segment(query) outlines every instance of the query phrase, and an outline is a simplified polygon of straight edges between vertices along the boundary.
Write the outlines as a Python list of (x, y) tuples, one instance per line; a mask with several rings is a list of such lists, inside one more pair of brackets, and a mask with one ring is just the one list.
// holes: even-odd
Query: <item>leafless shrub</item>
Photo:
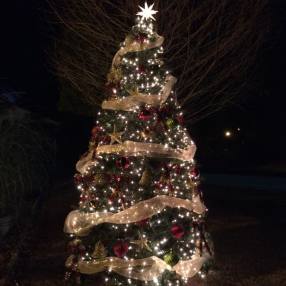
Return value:
[(0, 217), (8, 214), (16, 216), (20, 214), (21, 209), (24, 205), (24, 200), (34, 195), (38, 195), (47, 190), (50, 184), (50, 169), (53, 165), (54, 145), (52, 140), (45, 134), (44, 130), (37, 120), (32, 118), (28, 112), (15, 107), (12, 109), (0, 109), (0, 200)]
[[(193, 122), (219, 110), (232, 101), (240, 94), (252, 67), (258, 50), (262, 45), (265, 33), (268, 28), (267, 5), (268, 0), (207, 0), (203, 1), (193, 0), (157, 0), (156, 5), (160, 12), (157, 20), (159, 33), (165, 36), (166, 63), (179, 80), (177, 87), (179, 101), (183, 104), (187, 112), (187, 118)], [(133, 24), (135, 14), (141, 1), (123, 0), (119, 1), (107, 0), (48, 0), (57, 18), (57, 23), (64, 24), (65, 28), (56, 46), (56, 67), (59, 75), (69, 82), (79, 92), (81, 97), (90, 105), (100, 104), (103, 98), (103, 87), (113, 56)]]

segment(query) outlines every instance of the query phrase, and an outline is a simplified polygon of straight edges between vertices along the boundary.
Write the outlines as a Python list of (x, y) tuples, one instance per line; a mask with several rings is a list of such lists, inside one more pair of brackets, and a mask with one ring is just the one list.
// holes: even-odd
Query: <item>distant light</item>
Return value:
[(225, 134), (224, 132), (225, 137), (227, 137), (228, 138), (232, 136), (232, 132), (230, 131), (225, 131)]
[(239, 128), (236, 129), (239, 131), (241, 131), (241, 129)]

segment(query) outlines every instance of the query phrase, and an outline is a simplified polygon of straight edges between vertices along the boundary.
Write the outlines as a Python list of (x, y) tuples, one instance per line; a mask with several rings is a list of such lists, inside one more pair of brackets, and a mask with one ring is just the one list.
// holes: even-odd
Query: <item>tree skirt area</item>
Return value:
[[(210, 210), (207, 222), (215, 244), (216, 264), (205, 282), (194, 281), (190, 286), (204, 285), (215, 286), (281, 286), (286, 285), (286, 218), (284, 214), (286, 203), (286, 192), (259, 191), (244, 189), (239, 190), (223, 189), (204, 185), (205, 199)], [(63, 279), (65, 270), (64, 265), (66, 254), (66, 238), (62, 231), (65, 217), (70, 210), (76, 206), (77, 195), (71, 184), (59, 184), (51, 197), (47, 202), (41, 213), (38, 224), (28, 245), (29, 251), (26, 257), (19, 259), (15, 280), (9, 283), (0, 277), (0, 285), (29, 285), (33, 286), (64, 285)], [(94, 279), (82, 285), (99, 285)]]

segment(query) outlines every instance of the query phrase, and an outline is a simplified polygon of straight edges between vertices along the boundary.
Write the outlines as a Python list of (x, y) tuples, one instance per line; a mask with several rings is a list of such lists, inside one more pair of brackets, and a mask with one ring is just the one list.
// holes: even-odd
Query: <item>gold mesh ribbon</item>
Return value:
[(156, 36), (156, 40), (153, 42), (146, 43), (142, 43), (142, 44), (136, 41), (132, 38), (129, 36), (126, 37), (125, 42), (125, 47), (121, 47), (117, 53), (115, 55), (112, 64), (112, 66), (118, 66), (121, 62), (122, 57), (126, 54), (130, 52), (137, 52), (155, 48), (159, 47), (163, 44), (164, 40), (164, 37), (157, 35)]
[(81, 237), (86, 236), (90, 233), (91, 229), (95, 226), (103, 223), (120, 224), (128, 224), (137, 222), (151, 217), (163, 211), (166, 207), (175, 208), (182, 208), (193, 212), (198, 214), (202, 214), (206, 211), (206, 207), (201, 201), (199, 196), (194, 196), (192, 201), (174, 197), (168, 196), (163, 195), (154, 197), (148, 200), (142, 201), (133, 206), (118, 213), (104, 212), (97, 212), (87, 213), (77, 210), (70, 212), (66, 219), (64, 227), (64, 232), (70, 234), (74, 234)]
[[(115, 257), (109, 257), (105, 259), (101, 260), (95, 260), (91, 262), (80, 260), (78, 263), (78, 268), (80, 273), (89, 275), (99, 273), (105, 271), (112, 271), (122, 276), (133, 279), (144, 281), (151, 281), (161, 276), (166, 270), (176, 272), (176, 274), (184, 278), (190, 278), (194, 276), (198, 273), (205, 262), (209, 259), (209, 255), (201, 256), (197, 250), (190, 260), (180, 261), (173, 268), (161, 259), (155, 256), (150, 257), (143, 259), (132, 259), (128, 260), (122, 259)], [(69, 267), (72, 265), (73, 257), (74, 256), (70, 256), (66, 262), (66, 266)]]
[(126, 141), (121, 144), (113, 145), (104, 145), (97, 147), (96, 151), (97, 155), (118, 153), (118, 155), (131, 156), (143, 156), (150, 157), (171, 158), (176, 159), (184, 161), (192, 161), (194, 157), (196, 151), (196, 147), (194, 143), (190, 140), (191, 145), (190, 145), (185, 149), (176, 149), (165, 146), (161, 144), (151, 143), (146, 143), (130, 141)]
[[(194, 157), (196, 150), (196, 146), (193, 141), (189, 137), (189, 147), (185, 149), (176, 149), (165, 146), (161, 144), (150, 143), (146, 143), (130, 141), (126, 141), (121, 144), (111, 145), (106, 145), (98, 146), (96, 150), (97, 157), (104, 154), (116, 154), (124, 156), (141, 156), (163, 158), (171, 158), (180, 160), (185, 161), (192, 161)], [(93, 151), (90, 151), (77, 162), (76, 166), (76, 170), (82, 174), (84, 174), (90, 166), (96, 162), (93, 158)]]
[(163, 104), (168, 98), (177, 79), (171, 75), (166, 76), (166, 82), (159, 94), (153, 94), (151, 95), (139, 93), (138, 95), (134, 95), (123, 98), (116, 99), (112, 100), (107, 100), (103, 101), (102, 105), (102, 109), (117, 110), (128, 111), (132, 111), (136, 108), (144, 104), (147, 104), (153, 106), (159, 106)]
[(94, 152), (93, 151), (89, 151), (89, 152), (82, 156), (82, 158), (77, 162), (76, 166), (76, 170), (82, 174), (85, 173), (89, 166), (91, 166), (93, 163), (94, 162), (93, 157)]

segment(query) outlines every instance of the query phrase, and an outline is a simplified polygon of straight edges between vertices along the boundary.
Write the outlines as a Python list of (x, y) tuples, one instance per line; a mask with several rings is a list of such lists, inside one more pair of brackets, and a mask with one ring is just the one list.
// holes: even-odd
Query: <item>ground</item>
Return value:
[[(214, 286), (281, 286), (286, 285), (286, 219), (284, 212), (286, 205), (286, 191), (261, 191), (245, 189), (230, 189), (204, 186), (205, 199), (209, 209), (208, 225), (214, 241), (216, 253), (216, 266), (205, 282), (192, 282), (191, 286), (201, 285)], [(30, 252), (21, 265), (18, 275), (18, 281), (11, 285), (43, 286), (58, 285), (63, 285), (64, 265), (66, 254), (66, 238), (62, 231), (64, 219), (67, 214), (77, 204), (77, 195), (71, 184), (58, 184), (54, 193), (46, 204), (39, 218), (39, 226), (30, 242)], [(4, 280), (0, 279), (0, 285), (5, 285)]]

